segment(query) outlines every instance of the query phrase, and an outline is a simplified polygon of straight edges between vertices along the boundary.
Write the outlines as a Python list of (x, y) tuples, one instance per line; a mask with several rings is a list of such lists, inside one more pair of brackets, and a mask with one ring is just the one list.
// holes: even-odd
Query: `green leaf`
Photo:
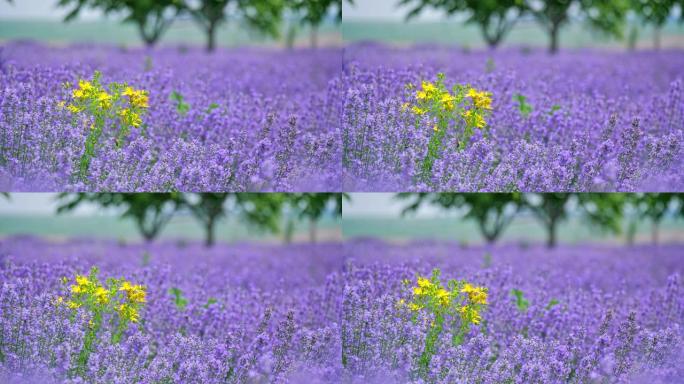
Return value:
[(560, 302), (556, 299), (552, 298), (544, 309), (549, 310), (556, 305), (560, 304), (558, 303)]
[(186, 307), (188, 303), (187, 299), (183, 297), (182, 291), (179, 288), (173, 287), (169, 289), (169, 293), (173, 296), (174, 303), (179, 310), (184, 310)]
[(219, 301), (215, 298), (212, 297), (208, 298), (207, 303), (202, 306), (205, 308), (205, 309), (214, 304), (218, 302)]
[(175, 102), (176, 104), (176, 108), (177, 112), (181, 115), (186, 115), (190, 108), (190, 104), (184, 102), (184, 97), (178, 92), (174, 90), (169, 96), (169, 100)]
[(518, 108), (520, 113), (523, 117), (527, 118), (532, 111), (533, 111), (533, 107), (528, 102), (527, 104), (527, 99), (524, 95), (517, 93), (513, 95), (513, 101), (517, 102)]
[(522, 312), (528, 311), (527, 310), (530, 304), (529, 303), (524, 297), (524, 295), (522, 291), (518, 289), (513, 289), (511, 290), (511, 294), (516, 300), (516, 305), (519, 311)]

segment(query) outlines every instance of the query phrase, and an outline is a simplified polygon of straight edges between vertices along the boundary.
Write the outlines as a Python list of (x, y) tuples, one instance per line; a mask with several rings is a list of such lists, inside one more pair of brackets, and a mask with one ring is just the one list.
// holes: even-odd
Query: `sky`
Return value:
[[(5, 0), (0, 0), (0, 19), (24, 19), (61, 20), (67, 14), (67, 9), (56, 7), (58, 0), (14, 0), (12, 5)], [(402, 20), (407, 11), (396, 7), (398, 0), (356, 0), (353, 6), (345, 2), (343, 4), (343, 13), (345, 19), (357, 19), (398, 20)], [(94, 11), (87, 11), (82, 14), (81, 19), (88, 19), (92, 20), (101, 17), (101, 13)], [(426, 12), (420, 19), (440, 19), (442, 16), (434, 12)]]
[[(12, 193), (8, 199), (0, 195), (0, 220), (5, 215), (36, 216), (49, 216), (54, 214), (59, 204), (56, 201), (58, 194), (54, 193)], [(110, 210), (106, 212), (94, 205), (86, 204), (78, 207), (75, 211), (69, 213), (80, 216), (88, 216), (104, 214), (109, 215), (116, 214)]]
[[(344, 203), (344, 215), (348, 217), (399, 217), (405, 202), (396, 200), (393, 193), (351, 193), (352, 201)], [(13, 193), (9, 200), (0, 196), (0, 218), (4, 215), (39, 216), (50, 216), (54, 214), (58, 205), (55, 200), (58, 194), (50, 193)], [(86, 204), (78, 208), (73, 214), (84, 216), (99, 215), (115, 215), (119, 213), (109, 210), (103, 211), (94, 205)], [(440, 215), (438, 211), (430, 207), (424, 207), (417, 213), (417, 217), (426, 217)]]
[[(70, 8), (57, 8), (58, 0), (13, 0), (12, 5), (5, 0), (0, 0), (0, 19), (28, 19), (51, 20), (58, 21), (62, 20)], [(85, 10), (78, 18), (82, 20), (95, 20), (102, 17), (100, 12), (89, 10)]]
[[(400, 0), (355, 0), (353, 5), (348, 4), (345, 0), (343, 3), (343, 18), (346, 20), (383, 20), (400, 21), (404, 19), (410, 8), (400, 8), (396, 5)], [(416, 20), (440, 20), (445, 17), (438, 12), (428, 10), (423, 12)]]

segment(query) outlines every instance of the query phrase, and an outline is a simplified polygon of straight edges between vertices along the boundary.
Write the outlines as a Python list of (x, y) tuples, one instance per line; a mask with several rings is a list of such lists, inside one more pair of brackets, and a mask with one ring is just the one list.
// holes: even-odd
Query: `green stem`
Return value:
[(438, 126), (438, 130), (432, 136), (429, 142), (428, 147), (428, 151), (423, 161), (422, 166), (422, 173), (424, 181), (429, 181), (430, 177), (432, 173), (432, 169), (434, 162), (439, 156), (439, 151), (441, 150), (443, 138), (444, 138), (446, 131), (445, 126), (444, 128), (441, 123)]

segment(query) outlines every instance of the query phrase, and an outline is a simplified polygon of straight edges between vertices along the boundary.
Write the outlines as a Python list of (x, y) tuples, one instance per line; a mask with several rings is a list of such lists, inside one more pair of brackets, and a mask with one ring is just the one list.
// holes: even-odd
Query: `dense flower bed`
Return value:
[[(490, 248), (465, 248), (449, 243), (427, 243), (398, 246), (371, 241), (361, 241), (347, 246), (346, 284), (343, 301), (342, 346), (345, 380), (351, 382), (404, 383), (575, 383), (630, 382), (666, 383), (677, 382), (684, 374), (681, 363), (684, 356), (682, 320), (684, 316), (681, 275), (684, 270), (681, 246), (623, 248), (618, 246), (567, 246), (552, 250), (540, 247), (505, 246)], [(402, 304), (424, 297), (427, 283), (419, 278), (417, 287), (410, 289), (405, 280), (414, 286), (417, 275), (428, 276), (433, 268), (441, 269), (441, 280), (462, 279), (486, 288), (486, 304), (477, 325), (471, 326), (469, 332), (455, 343), (453, 337), (461, 321), (458, 315), (439, 320), (445, 325), (437, 338), (427, 370), (423, 369), (426, 340), (435, 326), (435, 313)]]
[[(340, 246), (335, 244), (279, 246), (253, 245), (220, 245), (209, 249), (197, 244), (120, 245), (114, 242), (74, 241), (58, 244), (27, 238), (4, 239), (0, 246), (0, 382), (182, 383), (307, 382), (338, 382), (341, 374), (340, 351), (340, 331), (343, 259)], [(78, 369), (84, 340), (93, 329), (93, 312), (72, 303), (71, 299), (90, 283), (85, 278), (93, 265), (99, 268), (99, 280), (123, 277), (125, 282), (110, 281), (102, 285), (113, 285), (140, 304), (136, 316), (129, 316), (128, 328), (118, 340), (112, 334), (114, 317), (104, 317), (84, 369)]]
[[(48, 47), (27, 43), (14, 43), (0, 48), (0, 190), (172, 191), (340, 191), (340, 150), (339, 127), (343, 96), (338, 85), (343, 53), (338, 49), (288, 52), (247, 49), (222, 50), (210, 56), (198, 49), (167, 48), (153, 51), (97, 46)], [(126, 110), (117, 110), (129, 123), (129, 131), (121, 141), (121, 119), (108, 118), (101, 122), (86, 108), (66, 108), (75, 97), (74, 88), (80, 79), (90, 80), (98, 70), (103, 83), (125, 83), (149, 96), (149, 107), (139, 117)], [(103, 132), (92, 149), (93, 157), (85, 175), (80, 172), (80, 161), (89, 144), (87, 139), (94, 126)]]
[[(425, 190), (430, 191), (654, 191), (683, 189), (684, 100), (682, 94), (684, 54), (674, 51), (626, 53), (591, 51), (570, 51), (551, 56), (544, 52), (508, 50), (493, 52), (469, 52), (437, 47), (392, 48), (370, 44), (350, 46), (345, 52), (345, 71), (343, 81), (346, 90), (342, 130), (344, 190), (365, 191)], [(446, 88), (469, 85), (492, 95), (490, 115), (471, 124), (467, 110), (454, 120), (445, 117), (445, 112), (460, 108), (449, 95), (431, 99), (431, 110), (409, 106), (425, 105), (425, 93), (419, 93), (421, 82), (434, 82), (440, 73), (444, 73)], [(478, 128), (465, 144), (462, 131), (474, 125)], [(426, 175), (426, 158), (430, 166)], [(439, 134), (439, 145), (434, 145)]]

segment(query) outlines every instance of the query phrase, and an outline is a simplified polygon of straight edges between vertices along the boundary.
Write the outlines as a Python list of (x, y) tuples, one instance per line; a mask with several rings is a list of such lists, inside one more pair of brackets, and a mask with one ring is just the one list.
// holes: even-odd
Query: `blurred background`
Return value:
[(684, 18), (681, 0), (355, 0), (343, 3), (344, 20), (342, 31), (344, 42), (375, 41), (399, 45), (422, 43), (435, 43), (461, 46), (467, 48), (520, 46), (535, 47), (546, 47), (555, 52), (559, 47), (572, 48), (648, 49), (675, 48), (684, 48)]
[(328, 242), (341, 240), (341, 194), (325, 193), (277, 194), (227, 193), (193, 194), (170, 193), (154, 194), (145, 193), (129, 194), (114, 193), (88, 194), (14, 193), (0, 195), (0, 240), (9, 236), (21, 236), (26, 235), (43, 237), (56, 241), (78, 238), (95, 238), (117, 240), (122, 243), (152, 242), (161, 240), (202, 241), (209, 246), (219, 242), (257, 242), (280, 243), (303, 242)]
[(540, 194), (467, 194), (453, 193), (431, 194), (352, 193), (343, 203), (344, 219), (342, 223), (342, 232), (345, 240), (357, 238), (376, 238), (399, 243), (426, 239), (456, 241), (464, 245), (496, 243), (545, 244), (550, 247), (560, 244), (612, 243), (617, 244), (648, 244), (681, 243), (684, 239), (684, 194), (582, 194), (562, 193)]
[(0, 0), (0, 44), (12, 40), (30, 40), (53, 44), (86, 43), (102, 43), (130, 46), (169, 44), (176, 45), (203, 45), (211, 51), (217, 46), (233, 46), (256, 45), (268, 47), (304, 47), (337, 46), (341, 44), (340, 24), (342, 15), (340, 0), (253, 0), (249, 1), (233, 0)]

